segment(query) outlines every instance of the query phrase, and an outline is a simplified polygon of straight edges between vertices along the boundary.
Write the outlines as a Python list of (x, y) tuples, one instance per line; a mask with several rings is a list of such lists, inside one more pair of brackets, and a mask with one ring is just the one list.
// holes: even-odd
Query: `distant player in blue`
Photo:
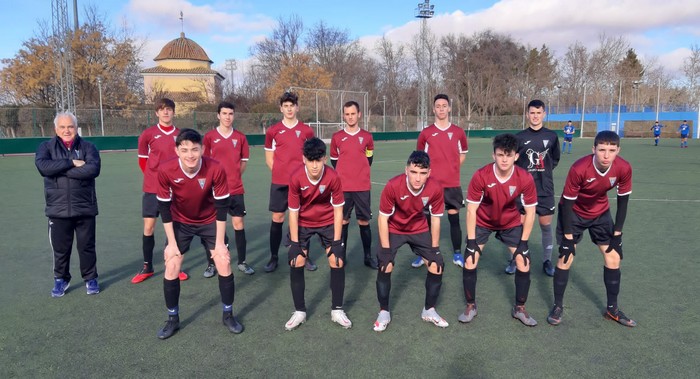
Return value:
[[(575, 131), (575, 127), (572, 125), (572, 121), (568, 120), (567, 126), (566, 124), (563, 129), (564, 133), (564, 140), (562, 148), (562, 153), (567, 152), (565, 153), (571, 154), (572, 143)], [(567, 142), (569, 147), (568, 149), (568, 153), (566, 150)]]
[(680, 147), (683, 148), (687, 148), (687, 140), (690, 129), (689, 125), (687, 124), (687, 120), (684, 120), (682, 124), (678, 127), (678, 131), (680, 134), (681, 139), (681, 143)]
[(657, 121), (656, 121), (654, 125), (649, 129), (653, 131), (655, 142), (655, 146), (658, 146), (659, 138), (660, 140), (661, 131), (664, 126)]

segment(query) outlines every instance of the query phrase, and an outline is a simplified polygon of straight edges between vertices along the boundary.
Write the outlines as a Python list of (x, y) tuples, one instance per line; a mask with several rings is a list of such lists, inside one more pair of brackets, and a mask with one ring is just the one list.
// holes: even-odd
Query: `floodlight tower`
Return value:
[(72, 43), (73, 34), (68, 22), (67, 0), (52, 0), (52, 25), (54, 50), (56, 55), (56, 111), (70, 111), (75, 113), (75, 93), (73, 77)]
[(428, 31), (427, 26), (427, 20), (433, 17), (434, 13), (434, 5), (430, 5), (430, 0), (424, 0), (424, 2), (418, 4), (415, 10), (415, 17), (421, 19), (420, 40), (420, 50), (418, 60), (418, 67), (420, 91), (419, 119), (420, 127), (423, 128), (427, 125), (427, 79), (426, 77), (427, 69), (425, 62), (427, 35)]
[(230, 73), (229, 83), (230, 89), (230, 94), (234, 93), (235, 86), (234, 79), (234, 71), (237, 70), (237, 60), (235, 59), (227, 59), (225, 62), (225, 67)]

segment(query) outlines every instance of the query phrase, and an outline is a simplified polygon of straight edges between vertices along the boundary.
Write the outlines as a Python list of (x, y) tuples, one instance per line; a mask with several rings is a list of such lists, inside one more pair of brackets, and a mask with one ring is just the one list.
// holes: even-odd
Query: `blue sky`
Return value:
[[(144, 67), (152, 66), (152, 60), (164, 44), (180, 35), (179, 11), (183, 10), (185, 34), (203, 47), (214, 62), (214, 68), (221, 69), (226, 59), (235, 58), (244, 65), (249, 58), (249, 46), (270, 34), (278, 17), (298, 13), (307, 28), (322, 20), (329, 25), (349, 30), (352, 38), (359, 38), (362, 44), (371, 48), (375, 40), (385, 34), (394, 41), (408, 42), (420, 27), (413, 14), (418, 3), (425, 0), (361, 0), (349, 1), (315, 0), (279, 1), (267, 0), (78, 0), (79, 12), (87, 5), (96, 5), (114, 27), (126, 23), (137, 37), (146, 41), (144, 52)], [(522, 43), (535, 47), (545, 43), (558, 55), (564, 54), (567, 46), (577, 40), (591, 48), (595, 48), (600, 34), (626, 37), (643, 60), (655, 59), (669, 71), (677, 73), (692, 44), (700, 44), (700, 1), (681, 0), (516, 0), (430, 0), (435, 7), (435, 17), (429, 21), (431, 29), (438, 36), (450, 33), (467, 35), (490, 28), (497, 32), (509, 34)], [(35, 35), (39, 19), (51, 23), (50, 0), (15, 0), (0, 13), (0, 32), (3, 37), (0, 46), (0, 58), (11, 58), (21, 47), (21, 43)], [(69, 10), (72, 15), (72, 0), (68, 0)]]

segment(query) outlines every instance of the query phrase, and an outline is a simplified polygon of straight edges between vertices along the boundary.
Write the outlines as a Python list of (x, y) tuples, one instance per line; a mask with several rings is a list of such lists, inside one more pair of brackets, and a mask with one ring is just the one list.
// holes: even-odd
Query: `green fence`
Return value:
[[(40, 143), (48, 139), (50, 137), (32, 137), (28, 138), (0, 138), (0, 155), (34, 153), (37, 149)], [(85, 139), (94, 143), (98, 149), (102, 151), (115, 150), (130, 150), (137, 149), (138, 136), (95, 136), (91, 137), (87, 136)], [(383, 132), (381, 133), (373, 133), (374, 141), (413, 140), (417, 139), (419, 132)], [(467, 131), (469, 138), (492, 138), (496, 135), (506, 132), (516, 133), (521, 130), (472, 130)], [(264, 144), (265, 134), (250, 134), (246, 136), (250, 145), (255, 145), (260, 146)], [(560, 137), (564, 137), (562, 131), (557, 131)]]

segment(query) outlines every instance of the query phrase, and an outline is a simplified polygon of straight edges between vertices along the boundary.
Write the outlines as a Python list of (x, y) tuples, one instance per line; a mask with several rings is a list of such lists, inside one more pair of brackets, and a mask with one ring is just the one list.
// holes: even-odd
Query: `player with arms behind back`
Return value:
[[(460, 172), (468, 151), (467, 139), (464, 130), (458, 126), (451, 123), (449, 117), (451, 109), (448, 96), (444, 94), (439, 94), (434, 97), (433, 111), (435, 115), (434, 123), (422, 130), (418, 137), (416, 149), (427, 152), (431, 161), (431, 177), (442, 185), (444, 192), (445, 207), (447, 211), (453, 251), (453, 264), (462, 267), (464, 262), (461, 252), (462, 234), (459, 218), (459, 210), (464, 207), (464, 200), (460, 180)], [(412, 263), (412, 267), (420, 267), (424, 261), (421, 257), (417, 257)]]
[(369, 223), (372, 217), (371, 206), (371, 189), (370, 168), (373, 160), (374, 146), (372, 134), (360, 127), (359, 122), (362, 115), (359, 109), (359, 104), (354, 101), (347, 101), (343, 107), (343, 116), (346, 126), (341, 130), (333, 134), (330, 147), (331, 162), (342, 181), (345, 200), (342, 235), (343, 244), (347, 247), (349, 222), (354, 207), (364, 253), (364, 264), (373, 269), (377, 269), (377, 263), (371, 254), (371, 229)]

